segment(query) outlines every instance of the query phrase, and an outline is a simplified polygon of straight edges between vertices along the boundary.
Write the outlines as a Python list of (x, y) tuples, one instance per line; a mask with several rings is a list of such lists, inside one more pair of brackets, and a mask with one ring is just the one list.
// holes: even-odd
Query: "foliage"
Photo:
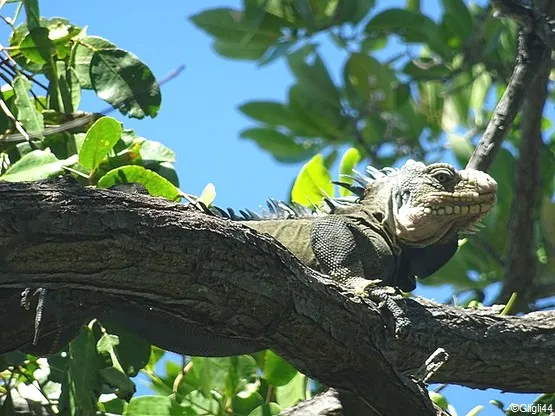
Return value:
[[(330, 170), (339, 154), (343, 155), (338, 167), (341, 174), (349, 173), (363, 158), (378, 167), (394, 165), (410, 157), (428, 161), (443, 159), (463, 167), (485, 126), (513, 68), (516, 28), (512, 23), (494, 18), (487, 7), (470, 6), (461, 0), (444, 0), (438, 15), (426, 16), (413, 1), (405, 8), (386, 8), (387, 3), (373, 0), (334, 1), (272, 0), (244, 0), (244, 10), (223, 8), (201, 11), (189, 19), (212, 38), (214, 51), (225, 58), (253, 61), (263, 66), (283, 58), (296, 81), (289, 88), (286, 102), (252, 100), (238, 108), (255, 123), (241, 132), (241, 138), (250, 140), (283, 163), (306, 161), (292, 188), (292, 200), (307, 205), (317, 204), (325, 196), (334, 195)], [(24, 8), (27, 20), (14, 27), (9, 42), (9, 58), (1, 63), (5, 70), (0, 119), (0, 181), (40, 180), (69, 172), (84, 184), (105, 187), (128, 182), (141, 183), (151, 194), (178, 201), (182, 195), (174, 167), (175, 153), (160, 143), (142, 138), (111, 117), (78, 110), (82, 90), (91, 90), (124, 115), (136, 118), (155, 117), (161, 105), (160, 88), (149, 68), (130, 52), (61, 18), (41, 18), (38, 0), (13, 1), (15, 23)], [(319, 388), (272, 351), (230, 358), (182, 357), (181, 363), (163, 359), (165, 353), (124, 330), (103, 322), (93, 321), (60, 353), (45, 360), (15, 352), (0, 357), (4, 383), (0, 387), (4, 412), (23, 397), (35, 400), (62, 414), (187, 415), (205, 414), (270, 415), (313, 395)], [(482, 303), (487, 289), (502, 279), (508, 239), (507, 232), (519, 135), (511, 133), (490, 172), (500, 185), (498, 207), (485, 219), (485, 230), (462, 243), (456, 258), (423, 284), (431, 285), (450, 284), (466, 305)], [(555, 245), (554, 162), (555, 141), (548, 135), (541, 158), (543, 190), (536, 219), (539, 283), (546, 283), (555, 276), (555, 261), (550, 251)], [(326, 35), (346, 58), (340, 68), (329, 68), (318, 48)], [(133, 378), (139, 373), (156, 395), (136, 397)], [(211, 183), (200, 198), (209, 205), (216, 196)], [(444, 397), (436, 393), (431, 396), (444, 407), (449, 406)], [(550, 292), (539, 292), (536, 300), (555, 295)], [(544, 119), (545, 131), (553, 134), (550, 122)], [(553, 396), (542, 396), (542, 403), (553, 403)]]

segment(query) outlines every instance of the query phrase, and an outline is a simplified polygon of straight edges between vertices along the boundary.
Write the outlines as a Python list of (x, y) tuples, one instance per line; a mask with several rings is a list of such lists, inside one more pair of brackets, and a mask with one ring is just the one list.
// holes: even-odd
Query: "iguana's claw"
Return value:
[(366, 297), (371, 291), (376, 289), (383, 281), (380, 279), (371, 280), (365, 279), (360, 279), (355, 284), (353, 290), (355, 294), (362, 297)]

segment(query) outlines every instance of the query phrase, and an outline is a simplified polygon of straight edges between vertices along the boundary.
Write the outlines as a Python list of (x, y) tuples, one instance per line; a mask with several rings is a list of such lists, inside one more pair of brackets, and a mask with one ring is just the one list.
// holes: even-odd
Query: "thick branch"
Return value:
[[(34, 314), (19, 308), (19, 293), (27, 286), (42, 287), (49, 289), (49, 302), (58, 302), (62, 315), (82, 319), (110, 306), (114, 300), (140, 302), (170, 310), (183, 321), (199, 325), (210, 332), (256, 342), (276, 351), (291, 361), (301, 371), (341, 391), (353, 393), (368, 405), (369, 414), (396, 415), (410, 407), (412, 415), (435, 414), (419, 387), (403, 374), (413, 373), (440, 346), (451, 356), (432, 380), (482, 388), (491, 387), (512, 391), (554, 391), (555, 387), (552, 370), (555, 365), (555, 312), (534, 313), (521, 317), (505, 317), (492, 310), (463, 310), (420, 300), (399, 300), (412, 324), (396, 340), (393, 330), (393, 318), (369, 301), (351, 295), (315, 272), (304, 267), (274, 240), (236, 223), (195, 213), (183, 206), (144, 196), (84, 188), (66, 183), (0, 183), (0, 299), (6, 312), (0, 315), (0, 349), (13, 349), (33, 339)], [(55, 315), (47, 313), (42, 329), (46, 334), (55, 327)]]
[(466, 167), (486, 171), (490, 167), (501, 144), (509, 130), (521, 106), (529, 86), (543, 62), (549, 59), (549, 50), (538, 36), (533, 33), (525, 32), (521, 30), (518, 39), (518, 47), (516, 64), (508, 85), (501, 99), (497, 105), (485, 131), (469, 161)]

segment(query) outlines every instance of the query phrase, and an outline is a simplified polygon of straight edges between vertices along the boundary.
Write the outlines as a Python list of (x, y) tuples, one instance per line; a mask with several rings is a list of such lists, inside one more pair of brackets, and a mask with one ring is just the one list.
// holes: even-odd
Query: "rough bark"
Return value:
[[(63, 180), (37, 183), (0, 183), (0, 298), (5, 312), (0, 317), (0, 347), (10, 350), (33, 339), (34, 314), (19, 307), (19, 293), (26, 287), (43, 287), (49, 290), (47, 302), (56, 302), (58, 313), (68, 321), (92, 316), (115, 299), (127, 299), (172, 308), (183, 321), (201, 325), (210, 332), (258, 342), (286, 357), (302, 372), (344, 392), (358, 395), (370, 414), (397, 415), (410, 408), (413, 415), (436, 415), (420, 383), (414, 383), (410, 377), (438, 347), (443, 347), (451, 357), (430, 380), (482, 388), (490, 387), (517, 392), (546, 392), (554, 390), (555, 312), (534, 313), (519, 317), (500, 316), (497, 309), (469, 310), (441, 305), (421, 299), (398, 300), (412, 324), (395, 337), (393, 317), (369, 300), (354, 296), (321, 275), (305, 267), (274, 240), (237, 223), (196, 213), (184, 206), (145, 196), (81, 187)], [(54, 328), (56, 317), (47, 311), (40, 329), (46, 333)]]

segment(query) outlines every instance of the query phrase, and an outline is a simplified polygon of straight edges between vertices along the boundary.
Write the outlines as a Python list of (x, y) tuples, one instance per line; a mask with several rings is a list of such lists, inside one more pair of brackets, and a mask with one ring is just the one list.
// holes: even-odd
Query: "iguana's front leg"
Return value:
[(362, 227), (343, 217), (330, 215), (316, 220), (311, 234), (312, 248), (323, 272), (329, 275), (340, 283), (351, 287), (357, 295), (367, 296), (389, 310), (395, 321), (395, 332), (398, 336), (409, 323), (403, 311), (391, 296), (396, 293), (396, 289), (389, 287), (376, 287), (380, 283), (389, 283), (395, 272), (391, 251), (382, 237), (367, 227)]
[[(364, 294), (368, 288), (376, 286), (384, 277), (378, 262), (380, 255), (372, 244), (368, 244), (362, 249), (360, 242), (360, 238), (356, 238), (357, 231), (354, 224), (347, 219), (340, 216), (331, 215), (316, 219), (312, 228), (311, 237), (312, 250), (323, 272), (331, 276), (334, 280), (351, 288), (358, 294)], [(375, 274), (370, 275), (365, 270), (363, 262), (363, 255), (369, 259), (376, 259), (376, 266)]]

